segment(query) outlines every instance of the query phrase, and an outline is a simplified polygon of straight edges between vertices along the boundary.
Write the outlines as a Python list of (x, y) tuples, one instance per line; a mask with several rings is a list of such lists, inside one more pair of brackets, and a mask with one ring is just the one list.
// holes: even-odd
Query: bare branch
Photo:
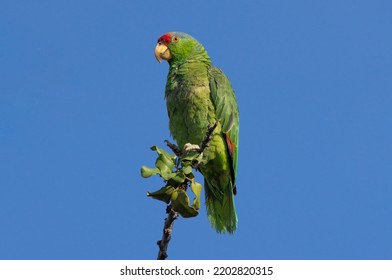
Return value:
[(157, 242), (159, 249), (157, 260), (164, 260), (168, 257), (167, 253), (167, 249), (171, 238), (172, 231), (174, 220), (178, 218), (179, 214), (173, 210), (171, 206), (170, 205), (166, 207), (166, 212), (169, 216), (165, 219), (163, 232), (162, 239)]
[(174, 152), (177, 157), (181, 157), (182, 153), (181, 149), (176, 145), (167, 140), (164, 141), (169, 148)]
[(209, 125), (207, 129), (207, 131), (205, 137), (200, 146), (200, 148), (199, 152), (202, 153), (205, 149), (205, 148), (209, 147), (209, 142), (211, 141), (213, 132), (217, 126), (218, 124), (218, 122), (215, 123), (215, 124), (211, 126)]

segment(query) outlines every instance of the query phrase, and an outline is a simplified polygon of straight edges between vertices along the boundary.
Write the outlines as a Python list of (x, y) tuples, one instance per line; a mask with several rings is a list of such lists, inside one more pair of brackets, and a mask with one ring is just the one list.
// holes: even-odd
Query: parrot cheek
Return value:
[(168, 60), (171, 58), (171, 54), (169, 48), (168, 50), (167, 46), (161, 43), (158, 43), (156, 46), (154, 53), (156, 58), (159, 63), (161, 62), (161, 59)]

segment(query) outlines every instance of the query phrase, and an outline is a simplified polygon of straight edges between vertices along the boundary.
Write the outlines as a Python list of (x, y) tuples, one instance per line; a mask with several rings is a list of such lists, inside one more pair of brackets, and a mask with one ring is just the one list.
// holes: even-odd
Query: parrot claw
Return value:
[(184, 150), (187, 154), (188, 153), (192, 151), (200, 151), (200, 146), (198, 145), (192, 144), (190, 143), (186, 143), (184, 146)]

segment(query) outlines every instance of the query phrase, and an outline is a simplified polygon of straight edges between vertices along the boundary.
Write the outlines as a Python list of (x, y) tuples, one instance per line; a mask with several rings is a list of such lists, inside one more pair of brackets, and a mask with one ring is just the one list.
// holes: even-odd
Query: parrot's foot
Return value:
[(200, 146), (198, 145), (193, 144), (189, 143), (187, 143), (183, 146), (185, 147), (183, 148), (186, 153), (188, 153), (192, 151), (196, 151), (200, 152)]

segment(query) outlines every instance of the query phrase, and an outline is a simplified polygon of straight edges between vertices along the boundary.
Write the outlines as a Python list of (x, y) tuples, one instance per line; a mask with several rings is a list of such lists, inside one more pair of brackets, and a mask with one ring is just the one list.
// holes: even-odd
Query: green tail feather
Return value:
[(235, 208), (233, 190), (232, 186), (228, 186), (225, 190), (219, 197), (215, 196), (211, 189), (206, 180), (204, 181), (205, 189), (207, 212), (208, 217), (212, 225), (218, 233), (223, 233), (228, 232), (233, 234), (237, 227), (237, 223), (238, 221)]

